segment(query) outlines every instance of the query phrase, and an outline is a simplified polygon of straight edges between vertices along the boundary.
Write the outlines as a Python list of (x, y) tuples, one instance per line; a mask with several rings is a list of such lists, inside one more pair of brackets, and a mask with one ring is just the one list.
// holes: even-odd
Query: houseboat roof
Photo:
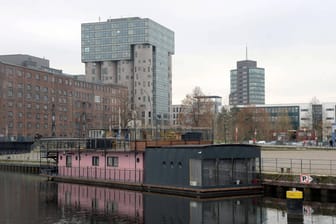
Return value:
[(257, 145), (247, 144), (196, 144), (198, 145), (195, 144), (191, 145), (174, 145), (160, 146), (156, 146), (146, 147), (149, 148), (210, 148), (208, 147), (212, 148), (225, 147), (225, 148), (230, 147), (248, 147), (255, 148), (259, 148), (261, 147)]

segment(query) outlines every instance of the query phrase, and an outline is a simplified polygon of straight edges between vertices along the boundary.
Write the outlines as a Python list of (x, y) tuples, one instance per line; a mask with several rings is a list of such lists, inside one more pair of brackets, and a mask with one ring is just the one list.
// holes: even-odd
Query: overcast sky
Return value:
[(0, 22), (0, 54), (28, 54), (49, 59), (51, 67), (61, 69), (66, 73), (75, 74), (84, 74), (84, 65), (81, 61), (80, 50), (81, 39), (80, 23), (104, 21), (110, 18), (133, 17), (150, 18), (175, 32), (175, 54), (173, 58), (173, 104), (179, 104), (186, 94), (191, 93), (193, 88), (199, 86), (206, 95), (218, 95), (223, 97), (223, 103), (227, 105), (230, 88), (230, 70), (236, 68), (236, 61), (245, 59), (245, 45), (248, 44), (248, 58), (257, 61), (258, 66), (265, 68), (266, 104), (291, 103), (309, 103), (314, 96), (322, 102), (336, 102), (336, 0), (330, 0), (244, 0), (171, 0), (167, 1), (151, 0), (90, 0), (57, 0), (52, 1), (40, 0), (0, 0), (1, 5)]

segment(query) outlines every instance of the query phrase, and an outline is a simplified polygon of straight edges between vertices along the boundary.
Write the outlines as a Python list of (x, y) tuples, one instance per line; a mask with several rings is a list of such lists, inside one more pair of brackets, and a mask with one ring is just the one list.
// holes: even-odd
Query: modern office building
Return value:
[(165, 125), (170, 125), (170, 116), (172, 100), (172, 54), (174, 54), (174, 33), (170, 30), (159, 24), (147, 18), (131, 17), (133, 18), (109, 19), (105, 22), (84, 23), (81, 27), (82, 44), (81, 47), (81, 55), (82, 61), (85, 65), (86, 80), (90, 82), (95, 82), (107, 84), (120, 84), (128, 87), (129, 99), (129, 109), (136, 112), (137, 120), (142, 120), (142, 126), (152, 126), (158, 123)]
[[(253, 107), (260, 108), (265, 110), (269, 116), (270, 122), (272, 123), (276, 122), (281, 115), (282, 117), (285, 112), (288, 117), (292, 126), (292, 130), (296, 131), (298, 137), (302, 139), (306, 138), (310, 139), (312, 135), (314, 140), (316, 136), (319, 141), (327, 142), (331, 137), (332, 130), (332, 126), (336, 121), (336, 103), (301, 103), (299, 104), (267, 104), (253, 105)], [(250, 107), (250, 105), (241, 105), (233, 108), (243, 108)]]
[(108, 130), (118, 125), (120, 118), (119, 109), (127, 98), (128, 91), (126, 87), (112, 84), (105, 85), (83, 81), (76, 79), (76, 76), (66, 75), (60, 70), (50, 68), (48, 60), (27, 55), (5, 55), (0, 57), (0, 139), (20, 140), (31, 139), (37, 134), (47, 137), (87, 137), (89, 130), (96, 129)]
[(261, 104), (265, 104), (265, 73), (264, 68), (257, 68), (257, 61), (247, 60), (247, 57), (246, 60), (240, 61), (237, 62), (237, 68), (230, 71), (230, 86), (229, 105), (244, 105)]

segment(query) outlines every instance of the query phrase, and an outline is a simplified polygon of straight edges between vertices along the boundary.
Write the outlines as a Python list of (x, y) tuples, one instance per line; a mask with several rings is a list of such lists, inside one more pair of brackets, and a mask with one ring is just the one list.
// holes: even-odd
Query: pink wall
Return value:
[[(104, 152), (80, 152), (80, 160), (77, 152), (66, 153), (59, 153), (58, 159), (59, 159), (58, 165), (59, 175), (64, 176), (70, 176), (84, 178), (103, 179), (119, 181), (142, 182), (143, 178), (143, 161), (144, 157), (142, 152), (138, 152), (136, 159), (139, 159), (135, 164), (134, 152), (107, 152), (105, 158)], [(108, 167), (106, 159), (108, 157), (118, 157), (118, 167), (109, 166)], [(93, 166), (92, 164), (92, 157), (99, 157), (99, 166)], [(66, 155), (71, 156), (71, 167), (66, 167)], [(134, 171), (136, 167), (136, 172)]]
[(137, 217), (141, 220), (143, 220), (143, 197), (142, 193), (108, 188), (104, 188), (91, 186), (62, 183), (58, 183), (58, 204), (62, 206), (69, 205), (82, 208), (90, 210), (94, 209), (98, 211), (103, 211), (107, 213), (111, 212), (116, 213), (120, 215), (125, 215), (131, 218)]

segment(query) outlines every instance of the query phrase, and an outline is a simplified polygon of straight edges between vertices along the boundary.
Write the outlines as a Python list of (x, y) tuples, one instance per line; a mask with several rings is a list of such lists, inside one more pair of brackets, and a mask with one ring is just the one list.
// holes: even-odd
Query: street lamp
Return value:
[[(147, 100), (149, 101), (150, 107), (150, 114), (151, 116), (150, 115), (151, 131), (151, 137), (153, 140), (153, 107), (151, 95), (149, 94), (148, 93), (146, 89), (143, 89), (144, 92), (147, 96)], [(145, 121), (145, 123), (146, 125), (148, 121)], [(147, 101), (146, 103), (145, 107), (147, 105)], [(145, 111), (148, 112), (146, 109)], [(145, 118), (146, 120), (146, 115)], [(147, 109), (147, 107), (145, 108)]]
[(135, 177), (134, 181), (136, 182), (136, 163), (137, 151), (137, 147), (136, 132), (136, 125), (137, 113), (134, 109), (134, 111), (132, 111), (133, 122), (134, 128), (134, 169)]

